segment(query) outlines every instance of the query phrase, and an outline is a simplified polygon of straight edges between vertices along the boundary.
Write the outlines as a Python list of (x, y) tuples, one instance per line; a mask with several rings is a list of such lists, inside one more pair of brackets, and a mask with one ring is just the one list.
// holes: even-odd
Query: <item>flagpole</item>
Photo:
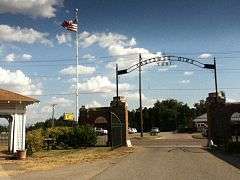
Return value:
[(78, 42), (78, 31), (79, 33), (78, 28), (79, 28), (78, 19), (78, 9), (75, 9), (76, 17), (77, 25), (76, 40), (76, 117), (75, 115), (76, 119), (76, 123), (78, 124), (78, 98), (79, 94), (78, 89), (78, 68), (79, 60), (78, 55), (79, 57), (78, 47), (79, 49), (78, 45), (79, 47)]

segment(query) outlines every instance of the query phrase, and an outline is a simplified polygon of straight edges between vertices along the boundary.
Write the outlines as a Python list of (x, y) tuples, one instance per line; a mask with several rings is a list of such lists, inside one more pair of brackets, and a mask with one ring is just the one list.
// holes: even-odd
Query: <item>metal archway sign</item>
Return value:
[(167, 66), (172, 64), (172, 62), (176, 62), (187, 63), (196, 66), (200, 68), (206, 69), (210, 69), (214, 70), (215, 89), (216, 95), (216, 102), (217, 100), (218, 89), (217, 82), (216, 62), (215, 56), (214, 59), (214, 63), (212, 64), (205, 64), (199, 61), (192, 59), (184, 57), (178, 56), (167, 55), (159, 56), (143, 60), (142, 59), (141, 54), (139, 54), (139, 62), (125, 69), (119, 70), (118, 67), (117, 63), (116, 65), (116, 94), (117, 98), (119, 96), (118, 89), (118, 76), (126, 74), (138, 69), (139, 71), (139, 101), (140, 109), (141, 129), (141, 137), (143, 137), (143, 123), (142, 106), (141, 79), (141, 67), (145, 65), (153, 63), (157, 63), (159, 65)]

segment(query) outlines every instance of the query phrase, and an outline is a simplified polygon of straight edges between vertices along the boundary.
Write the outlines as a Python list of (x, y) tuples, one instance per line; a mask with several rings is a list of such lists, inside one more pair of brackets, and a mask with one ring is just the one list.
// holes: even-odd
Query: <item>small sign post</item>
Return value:
[(64, 116), (64, 120), (67, 121), (74, 121), (74, 114), (72, 113), (65, 113)]

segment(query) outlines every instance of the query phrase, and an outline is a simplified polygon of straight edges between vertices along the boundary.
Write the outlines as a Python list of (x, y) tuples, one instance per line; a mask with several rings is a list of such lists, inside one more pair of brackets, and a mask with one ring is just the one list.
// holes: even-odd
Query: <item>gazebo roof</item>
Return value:
[(36, 103), (40, 102), (39, 101), (39, 100), (26, 96), (16, 93), (6, 90), (0, 89), (0, 102), (9, 102), (7, 101), (14, 102), (25, 102), (29, 104)]

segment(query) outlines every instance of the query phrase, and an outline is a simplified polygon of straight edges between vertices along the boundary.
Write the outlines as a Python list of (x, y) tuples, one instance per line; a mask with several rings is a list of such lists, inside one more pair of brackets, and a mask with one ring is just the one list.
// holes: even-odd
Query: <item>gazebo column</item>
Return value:
[(8, 151), (11, 153), (13, 153), (13, 138), (14, 134), (13, 136), (14, 132), (14, 126), (13, 128), (14, 124), (13, 126), (14, 123), (12, 118), (10, 119), (9, 120), (9, 128), (8, 143)]
[(13, 115), (12, 116), (12, 122), (10, 123), (11, 131), (10, 148), (10, 152), (14, 153), (18, 150), (25, 150), (25, 131), (26, 115), (24, 114), (15, 114)]

